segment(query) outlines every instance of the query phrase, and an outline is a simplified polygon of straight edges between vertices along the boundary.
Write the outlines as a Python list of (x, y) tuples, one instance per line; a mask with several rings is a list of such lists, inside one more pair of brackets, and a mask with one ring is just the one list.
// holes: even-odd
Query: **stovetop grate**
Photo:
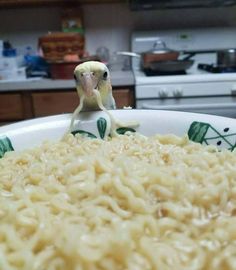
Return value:
[(154, 71), (150, 69), (145, 69), (144, 72), (145, 75), (148, 76), (163, 76), (178, 75), (185, 75), (187, 74), (186, 71), (182, 70), (173, 72), (166, 72)]
[(222, 66), (214, 64), (205, 64), (199, 63), (198, 65), (198, 69), (203, 70), (210, 73), (235, 73), (236, 71), (236, 66)]

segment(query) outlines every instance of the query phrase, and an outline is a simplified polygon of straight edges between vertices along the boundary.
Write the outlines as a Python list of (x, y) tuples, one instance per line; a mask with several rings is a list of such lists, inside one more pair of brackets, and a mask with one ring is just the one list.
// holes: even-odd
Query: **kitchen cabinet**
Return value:
[(18, 92), (12, 92), (10, 93), (6, 92), (2, 93), (0, 91), (0, 125), (6, 124), (22, 120), (28, 119), (33, 117), (31, 99), (30, 93), (26, 92), (22, 93)]
[(0, 7), (10, 7), (8, 8), (15, 7), (23, 7), (42, 6), (48, 6), (53, 5), (58, 6), (58, 5), (79, 4), (90, 4), (117, 3), (122, 3), (122, 2), (126, 3), (128, 1), (124, 0), (0, 0)]
[(6, 120), (4, 121), (11, 120), (18, 120), (23, 119), (24, 115), (24, 111), (22, 102), (22, 98), (20, 94), (3, 94), (2, 96), (1, 94), (0, 105), (0, 120)]
[[(79, 99), (76, 91), (55, 91), (51, 92), (42, 92), (32, 93), (32, 99), (33, 113), (35, 117), (45, 116), (50, 115), (64, 113), (69, 113), (73, 112), (79, 103)], [(126, 106), (134, 106), (134, 102), (133, 91), (127, 88), (128, 89), (117, 89), (113, 90), (113, 95), (115, 99), (118, 110)]]
[(14, 94), (16, 93), (12, 94), (2, 94), (0, 100), (0, 121), (7, 121), (16, 120), (20, 120), (24, 118), (24, 110), (23, 106), (22, 97), (20, 94)]
[[(64, 113), (69, 113), (73, 112), (79, 103), (79, 98), (76, 91), (71, 89), (65, 89), (61, 90), (29, 90), (9, 92), (0, 92), (0, 125), (1, 125), (27, 119)], [(113, 95), (116, 101), (117, 109), (121, 109), (125, 106), (129, 106), (134, 107), (134, 91), (133, 86), (129, 86), (125, 87), (113, 87)]]
[(32, 93), (32, 100), (34, 116), (37, 117), (51, 115), (56, 114), (73, 112), (78, 105), (79, 103), (79, 99), (77, 93), (74, 91), (66, 92), (62, 91), (64, 92), (50, 92)]
[(130, 106), (133, 107), (134, 105), (134, 91), (132, 91), (132, 89), (127, 88), (125, 89), (121, 89), (113, 90), (113, 95), (116, 102), (117, 109), (121, 109), (121, 108)]

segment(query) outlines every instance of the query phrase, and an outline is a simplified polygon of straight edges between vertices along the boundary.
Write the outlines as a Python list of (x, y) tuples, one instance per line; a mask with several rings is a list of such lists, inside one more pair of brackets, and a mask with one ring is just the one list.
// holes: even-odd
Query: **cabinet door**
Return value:
[(122, 109), (125, 105), (127, 107), (129, 106), (134, 107), (134, 95), (133, 97), (134, 92), (130, 89), (117, 89), (113, 90), (113, 96), (115, 100), (116, 104), (116, 106), (118, 109)]
[(36, 117), (43, 116), (58, 114), (65, 113), (69, 113), (73, 112), (78, 105), (79, 103), (79, 98), (76, 92), (49, 92), (45, 93), (41, 92), (42, 93), (34, 93), (32, 94), (32, 98), (34, 114)]
[[(70, 2), (66, 0), (0, 0), (0, 7), (18, 7), (27, 6), (25, 7), (38, 6), (54, 6), (66, 4), (66, 2)], [(95, 4), (109, 3), (124, 2), (124, 0), (74, 0), (75, 3), (88, 4)]]
[(0, 120), (3, 121), (16, 120), (20, 120), (24, 118), (24, 111), (22, 102), (22, 98), (20, 94), (0, 94)]
[[(79, 98), (76, 92), (68, 91), (69, 92), (62, 91), (64, 92), (44, 92), (32, 93), (32, 101), (34, 116), (37, 117), (57, 114), (66, 113), (72, 113), (79, 104)], [(129, 106), (134, 107), (134, 102), (133, 91), (129, 89), (116, 89), (112, 91), (116, 102), (117, 108), (122, 108), (125, 106)]]
[(39, 6), (44, 5), (55, 4), (59, 4), (65, 2), (65, 0), (46, 0), (0, 0), (0, 6), (13, 7), (31, 6), (35, 5)]

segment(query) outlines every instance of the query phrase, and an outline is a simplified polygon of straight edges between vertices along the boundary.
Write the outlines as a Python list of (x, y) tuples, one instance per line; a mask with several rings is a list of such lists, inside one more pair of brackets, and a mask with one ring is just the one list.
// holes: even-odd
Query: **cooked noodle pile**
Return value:
[(214, 147), (205, 147), (174, 136), (156, 136), (148, 138), (137, 134), (114, 137), (105, 141), (69, 135), (60, 142), (47, 142), (37, 148), (21, 152), (9, 152), (0, 162), (0, 270), (22, 269), (27, 270), (128, 270), (158, 270), (173, 269), (177, 270), (218, 269), (236, 269), (236, 155), (227, 151), (218, 152)]

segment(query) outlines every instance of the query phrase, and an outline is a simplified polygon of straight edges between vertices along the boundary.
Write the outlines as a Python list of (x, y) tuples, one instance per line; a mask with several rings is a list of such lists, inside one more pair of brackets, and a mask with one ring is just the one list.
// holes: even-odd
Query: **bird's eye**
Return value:
[(103, 74), (103, 79), (107, 79), (108, 75), (108, 72), (106, 70)]

